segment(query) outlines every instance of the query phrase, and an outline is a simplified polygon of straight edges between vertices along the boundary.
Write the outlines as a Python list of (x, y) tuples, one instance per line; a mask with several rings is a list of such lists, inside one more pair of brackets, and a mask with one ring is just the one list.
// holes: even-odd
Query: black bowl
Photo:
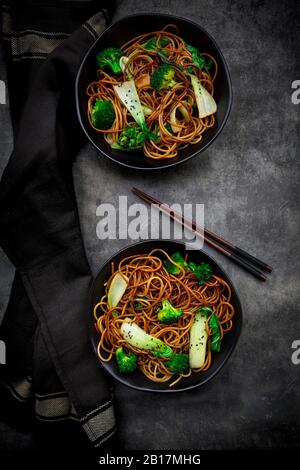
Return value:
[[(199, 25), (185, 18), (162, 14), (140, 14), (123, 18), (109, 27), (95, 42), (86, 55), (79, 69), (76, 81), (76, 103), (79, 120), (86, 135), (93, 145), (106, 157), (120, 164), (131, 168), (147, 170), (158, 169), (174, 166), (184, 162), (204, 151), (219, 135), (225, 124), (231, 108), (232, 98), (231, 80), (226, 62), (218, 46), (212, 37)], [(219, 69), (218, 76), (215, 83), (215, 96), (218, 108), (216, 115), (216, 125), (205, 133), (201, 142), (187, 147), (179, 152), (178, 156), (167, 160), (156, 160), (146, 157), (142, 152), (130, 153), (111, 149), (102, 136), (91, 128), (87, 116), (87, 103), (86, 88), (89, 83), (96, 79), (96, 56), (100, 49), (111, 46), (119, 47), (132, 38), (141, 34), (162, 29), (169, 22), (177, 25), (180, 36), (189, 43), (203, 51), (212, 54), (217, 61)]]
[[(98, 360), (107, 372), (118, 381), (132, 388), (144, 391), (157, 392), (176, 392), (196, 388), (206, 383), (214, 377), (221, 369), (227, 361), (232, 353), (237, 343), (240, 333), (242, 325), (242, 308), (236, 291), (231, 281), (223, 270), (215, 260), (202, 251), (187, 251), (183, 242), (159, 240), (148, 240), (131, 245), (121, 250), (110, 258), (101, 268), (93, 283), (91, 290), (90, 304), (91, 314), (91, 337), (93, 348)], [(143, 253), (147, 253), (156, 248), (160, 248), (171, 254), (177, 251), (183, 254), (189, 254), (189, 258), (198, 263), (203, 261), (211, 264), (214, 273), (224, 279), (230, 285), (232, 292), (232, 297), (231, 301), (236, 311), (233, 328), (223, 337), (221, 351), (213, 354), (212, 366), (207, 371), (199, 373), (193, 373), (190, 377), (183, 379), (176, 385), (170, 388), (168, 383), (156, 383), (151, 381), (138, 370), (128, 375), (122, 374), (118, 371), (115, 361), (105, 362), (100, 361), (97, 354), (97, 347), (99, 340), (99, 336), (94, 327), (93, 308), (99, 300), (104, 294), (104, 284), (111, 275), (111, 262), (114, 262), (116, 267), (120, 261), (126, 257)]]

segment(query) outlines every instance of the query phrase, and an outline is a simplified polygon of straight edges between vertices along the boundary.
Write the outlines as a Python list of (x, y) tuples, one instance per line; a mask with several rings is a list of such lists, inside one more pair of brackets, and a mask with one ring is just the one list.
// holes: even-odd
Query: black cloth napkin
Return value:
[[(106, 26), (114, 2), (52, 2), (12, 1), (3, 7), (2, 20), (8, 68), (9, 92), (14, 132), (14, 149), (0, 182), (0, 244), (16, 268), (10, 300), (0, 330), (0, 338), (5, 341), (7, 353), (6, 364), (0, 368), (0, 391), (1, 413), (14, 418), (20, 424), (37, 423), (59, 435), (56, 429), (62, 429), (71, 437), (75, 430), (96, 448), (109, 440), (116, 430), (111, 389), (90, 345), (88, 325), (89, 317), (87, 298), (92, 278), (82, 240), (72, 177), (72, 163), (82, 144), (82, 136), (76, 116), (74, 94), (76, 73), (84, 54)], [(70, 35), (73, 29), (94, 13), (77, 31)]]

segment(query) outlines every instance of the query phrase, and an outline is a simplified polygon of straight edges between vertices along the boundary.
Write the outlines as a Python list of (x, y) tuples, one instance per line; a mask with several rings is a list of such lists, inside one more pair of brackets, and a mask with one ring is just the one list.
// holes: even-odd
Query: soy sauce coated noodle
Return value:
[[(158, 142), (151, 140), (146, 140), (143, 150), (145, 155), (153, 159), (166, 159), (175, 157), (179, 150), (190, 144), (195, 144), (201, 141), (203, 133), (215, 125), (215, 116), (211, 115), (201, 119), (194, 113), (195, 97), (191, 82), (183, 72), (176, 68), (176, 78), (178, 83), (169, 90), (156, 91), (150, 86), (149, 78), (152, 74), (161, 64), (161, 60), (156, 51), (146, 50), (143, 46), (148, 39), (156, 35), (158, 44), (161, 36), (168, 37), (169, 42), (162, 50), (166, 53), (169, 61), (176, 63), (184, 69), (192, 65), (192, 57), (185, 44), (184, 40), (178, 36), (178, 28), (171, 24), (165, 26), (161, 31), (148, 33), (136, 37), (122, 46), (121, 49), (127, 57), (131, 56), (124, 72), (130, 71), (134, 77), (141, 103), (151, 109), (152, 113), (146, 117), (146, 122), (149, 129), (159, 134), (160, 138)], [(88, 104), (88, 116), (90, 124), (96, 132), (103, 133), (106, 141), (110, 144), (118, 140), (121, 131), (130, 124), (136, 125), (132, 117), (116, 95), (113, 86), (123, 81), (124, 77), (112, 76), (101, 70), (97, 70), (98, 80), (89, 84), (86, 91), (89, 97)], [(112, 128), (104, 131), (93, 126), (91, 119), (91, 110), (96, 99), (111, 101), (116, 114), (116, 118)], [(197, 76), (203, 86), (213, 95), (214, 91), (214, 84), (218, 70), (217, 63), (213, 57), (201, 51), (203, 56), (209, 57), (213, 63), (213, 71), (212, 76), (208, 70), (193, 66), (193, 74)], [(181, 105), (185, 108), (189, 121), (178, 120), (179, 133), (172, 134), (169, 129), (171, 112), (177, 105)]]
[[(130, 318), (148, 333), (159, 338), (172, 348), (174, 353), (189, 353), (189, 334), (193, 321), (194, 312), (201, 306), (209, 306), (219, 316), (221, 336), (225, 335), (233, 326), (234, 307), (230, 304), (231, 294), (231, 289), (224, 280), (214, 275), (211, 280), (200, 286), (197, 279), (192, 272), (183, 272), (177, 276), (168, 273), (163, 265), (162, 259), (171, 259), (164, 250), (156, 249), (147, 254), (136, 255), (123, 259), (119, 264), (115, 272), (112, 268), (112, 273), (106, 284), (105, 294), (95, 306), (94, 311), (95, 325), (100, 337), (97, 351), (100, 359), (105, 362), (109, 362), (113, 357), (117, 348), (122, 345), (125, 351), (135, 353), (138, 357), (138, 366), (145, 376), (155, 382), (167, 382), (174, 376), (168, 369), (163, 359), (154, 356), (148, 351), (136, 348), (127, 343), (122, 336), (120, 330), (121, 325), (125, 318)], [(109, 309), (107, 303), (107, 295), (110, 284), (116, 272), (127, 277), (130, 281), (126, 291), (117, 307)], [(166, 325), (158, 322), (156, 313), (160, 306), (163, 299), (168, 299), (175, 308), (181, 308), (184, 312), (178, 322)], [(212, 360), (212, 354), (209, 347), (210, 339), (209, 339), (206, 354), (206, 359), (202, 368), (190, 370), (178, 376), (171, 384), (172, 386), (184, 377), (188, 377), (193, 372), (201, 372), (210, 368)], [(145, 306), (138, 308), (134, 307), (136, 302)], [(206, 327), (209, 338), (211, 334), (207, 322)]]

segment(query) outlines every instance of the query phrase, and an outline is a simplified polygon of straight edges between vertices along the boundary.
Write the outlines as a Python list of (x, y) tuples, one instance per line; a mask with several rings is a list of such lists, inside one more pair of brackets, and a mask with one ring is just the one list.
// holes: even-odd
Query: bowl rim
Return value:
[(106, 266), (112, 262), (114, 258), (120, 255), (126, 250), (130, 248), (142, 246), (155, 243), (166, 242), (176, 243), (185, 247), (185, 243), (179, 240), (163, 239), (148, 239), (127, 245), (116, 252), (111, 256), (101, 265), (93, 279), (93, 281), (89, 290), (88, 299), (89, 322), (90, 326), (89, 330), (90, 334), (89, 335), (92, 348), (98, 362), (105, 372), (120, 383), (132, 389), (145, 392), (158, 393), (177, 393), (192, 390), (204, 386), (214, 378), (218, 374), (228, 361), (235, 349), (241, 333), (243, 325), (243, 313), (242, 306), (239, 295), (234, 284), (226, 272), (212, 256), (203, 250), (196, 250), (202, 253), (215, 263), (224, 275), (231, 288), (231, 291), (235, 294), (237, 306), (237, 310), (239, 311), (239, 320), (235, 334), (235, 336), (223, 360), (211, 375), (201, 382), (196, 384), (174, 389), (175, 388), (163, 389), (155, 389), (148, 386), (140, 386), (129, 383), (119, 374), (107, 368), (99, 358), (97, 352), (93, 339), (95, 333), (95, 329), (93, 323), (93, 309), (95, 305), (93, 301), (93, 294), (95, 290), (96, 282), (98, 276)]
[[(229, 116), (232, 106), (233, 97), (232, 82), (228, 66), (224, 56), (220, 48), (213, 37), (201, 25), (186, 17), (164, 13), (158, 13), (140, 12), (138, 13), (124, 16), (113, 23), (101, 33), (99, 37), (93, 42), (84, 56), (78, 69), (75, 82), (75, 92), (76, 110), (80, 125), (84, 133), (88, 139), (96, 149), (99, 152), (111, 161), (124, 167), (136, 170), (151, 171), (157, 171), (177, 166), (183, 164), (203, 152), (213, 143), (223, 130)], [(141, 17), (163, 17), (176, 20), (185, 21), (191, 24), (202, 31), (210, 40), (218, 51), (223, 65), (228, 86), (229, 94), (227, 108), (223, 119), (216, 133), (200, 150), (192, 152), (189, 156), (184, 159), (180, 159), (173, 163), (170, 158), (167, 161), (164, 165), (159, 166), (147, 167), (129, 164), (115, 158), (104, 151), (100, 148), (88, 133), (82, 120), (80, 109), (79, 88), (79, 80), (86, 61), (96, 42), (100, 41), (103, 35), (120, 23), (132, 18)]]

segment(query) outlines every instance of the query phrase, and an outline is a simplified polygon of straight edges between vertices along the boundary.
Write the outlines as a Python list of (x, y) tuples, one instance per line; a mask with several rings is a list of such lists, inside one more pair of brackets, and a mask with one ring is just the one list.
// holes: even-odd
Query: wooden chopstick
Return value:
[(188, 219), (170, 208), (167, 204), (162, 203), (158, 200), (138, 189), (133, 186), (132, 192), (149, 204), (155, 204), (160, 211), (168, 215), (173, 220), (179, 223), (190, 230), (194, 232), (199, 236), (204, 239), (205, 243), (206, 243), (217, 251), (221, 253), (232, 261), (245, 269), (257, 278), (263, 281), (266, 281), (266, 276), (262, 273), (258, 267), (262, 268), (271, 273), (272, 269), (265, 263), (232, 244), (226, 240), (211, 232), (206, 229), (202, 230), (193, 220)]
[[(267, 272), (272, 272), (272, 268), (264, 262), (246, 252), (246, 251), (240, 248), (211, 231), (205, 228), (200, 228), (199, 225), (197, 226), (194, 220), (190, 220), (192, 225), (191, 228), (194, 232), (195, 230), (200, 229), (204, 232), (204, 236), (210, 238), (226, 248), (230, 251), (234, 253), (241, 258), (244, 258), (251, 263), (255, 265), (259, 268)], [(134, 188), (131, 190), (137, 194), (137, 191), (141, 195), (142, 199), (148, 198), (151, 202), (149, 203), (159, 205), (163, 204), (158, 200), (153, 197), (148, 195), (142, 191), (136, 188)]]

